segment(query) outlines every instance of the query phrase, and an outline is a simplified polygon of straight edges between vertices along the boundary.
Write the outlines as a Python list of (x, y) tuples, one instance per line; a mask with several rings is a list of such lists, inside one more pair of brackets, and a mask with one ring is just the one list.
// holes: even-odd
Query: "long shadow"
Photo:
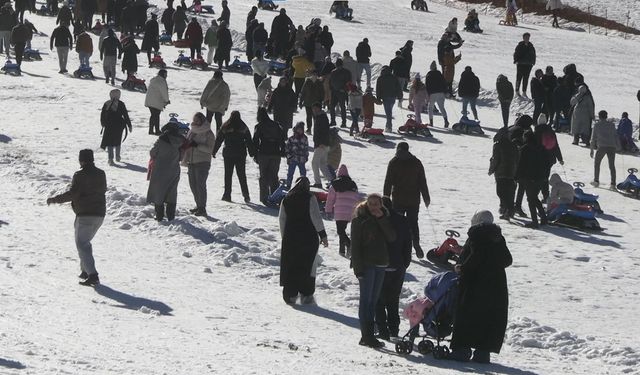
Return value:
[[(571, 240), (590, 243), (602, 246), (608, 246), (616, 248), (621, 248), (620, 244), (614, 241), (610, 240), (602, 239), (585, 232), (581, 232), (567, 228), (558, 227), (550, 226), (546, 226), (541, 229), (548, 233)], [(615, 236), (598, 233), (598, 235), (602, 236), (606, 236), (615, 237)]]
[(12, 138), (6, 135), (2, 134), (0, 134), (0, 143), (8, 143), (12, 141)]
[(357, 318), (345, 315), (334, 311), (328, 310), (322, 307), (315, 305), (293, 305), (292, 307), (296, 310), (314, 315), (320, 317), (332, 320), (345, 325), (352, 328), (356, 329), (360, 329), (359, 321)]
[(10, 360), (2, 358), (0, 358), (0, 367), (4, 367), (12, 369), (25, 369), (26, 367), (25, 365), (18, 361)]
[(246, 204), (246, 206), (253, 210), (262, 214), (271, 216), (275, 217), (279, 215), (279, 213), (278, 209), (261, 205), (259, 204), (250, 203)]
[(51, 78), (50, 76), (38, 75), (39, 74), (29, 73), (23, 70), (21, 73), (28, 76), (39, 78)]
[(174, 310), (171, 307), (161, 301), (157, 301), (131, 295), (115, 290), (103, 284), (101, 284), (95, 287), (95, 291), (102, 296), (114, 300), (121, 305), (115, 305), (113, 306), (132, 310), (139, 310), (142, 306), (158, 311), (161, 315), (172, 316), (171, 312)]
[(478, 374), (485, 373), (511, 375), (537, 375), (537, 373), (508, 366), (496, 363), (486, 364), (479, 364), (472, 362), (465, 363), (448, 360), (438, 360), (429, 355), (423, 357), (423, 363), (436, 368), (456, 370), (460, 372), (474, 373)]
[(145, 167), (137, 165), (131, 164), (126, 162), (122, 164), (124, 165), (115, 164), (114, 167), (122, 169), (127, 169), (136, 172), (145, 173), (149, 170)]
[(9, 225), (9, 223), (2, 220), (0, 220), (0, 227), (2, 227), (4, 225)]
[(343, 138), (342, 143), (346, 145), (358, 147), (362, 148), (366, 148), (366, 146), (361, 143), (361, 142), (349, 140)]
[(598, 214), (597, 216), (602, 219), (607, 221), (623, 223), (628, 223), (624, 220), (619, 218), (612, 215), (604, 214)]

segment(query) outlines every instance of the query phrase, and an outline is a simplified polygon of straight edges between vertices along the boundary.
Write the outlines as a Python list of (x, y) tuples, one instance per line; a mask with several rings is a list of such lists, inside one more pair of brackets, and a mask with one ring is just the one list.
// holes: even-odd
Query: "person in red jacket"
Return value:
[(203, 31), (196, 18), (194, 16), (189, 24), (186, 31), (185, 35), (185, 39), (189, 41), (190, 51), (190, 56), (192, 60), (196, 52), (199, 59), (201, 56), (201, 46), (203, 42)]

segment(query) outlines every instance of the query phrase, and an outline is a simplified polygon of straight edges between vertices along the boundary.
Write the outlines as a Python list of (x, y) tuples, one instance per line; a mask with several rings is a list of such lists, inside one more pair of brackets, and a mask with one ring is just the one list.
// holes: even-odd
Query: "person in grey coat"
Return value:
[(80, 260), (81, 273), (79, 277), (85, 280), (80, 282), (81, 285), (92, 286), (99, 284), (99, 280), (94, 261), (91, 241), (103, 223), (106, 211), (106, 203), (105, 194), (107, 190), (105, 172), (95, 166), (93, 152), (90, 148), (79, 151), (79, 162), (82, 169), (74, 174), (69, 191), (46, 200), (47, 205), (54, 203), (63, 203), (70, 202), (76, 216), (74, 225), (75, 231), (75, 240)]
[(173, 220), (175, 216), (177, 197), (177, 190), (180, 177), (180, 163), (182, 151), (182, 147), (185, 141), (185, 137), (181, 132), (177, 123), (169, 122), (161, 130), (162, 133), (150, 151), (150, 156), (149, 187), (147, 195), (147, 203), (154, 204), (157, 221), (162, 221), (165, 216), (165, 207), (167, 220)]
[(194, 197), (196, 207), (189, 211), (196, 216), (207, 216), (206, 208), (207, 196), (207, 180), (211, 164), (212, 155), (215, 142), (215, 136), (211, 129), (211, 126), (203, 113), (197, 112), (194, 116), (191, 124), (191, 128), (186, 137), (186, 145), (187, 147), (182, 160), (188, 167), (189, 185)]
[(595, 149), (594, 170), (594, 180), (591, 184), (596, 187), (599, 185), (600, 166), (603, 158), (606, 154), (608, 160), (611, 179), (610, 189), (616, 190), (616, 179), (615, 158), (616, 152), (621, 149), (620, 141), (614, 123), (607, 120), (608, 114), (604, 109), (598, 113), (598, 120), (594, 125), (591, 137), (590, 144), (591, 149), (590, 154), (591, 158), (594, 158), (594, 151)]
[(592, 94), (587, 85), (580, 79), (576, 82), (578, 85), (577, 93), (571, 98), (570, 103), (573, 109), (572, 111), (571, 126), (571, 133), (574, 137), (573, 144), (577, 146), (581, 137), (587, 148), (590, 143), (591, 125), (595, 117), (595, 105)]

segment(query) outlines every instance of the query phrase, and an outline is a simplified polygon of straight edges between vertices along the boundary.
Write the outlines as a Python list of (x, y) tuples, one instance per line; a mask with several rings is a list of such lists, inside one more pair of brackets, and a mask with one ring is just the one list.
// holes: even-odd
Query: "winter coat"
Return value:
[(314, 148), (318, 148), (318, 146), (323, 145), (328, 147), (330, 144), (330, 127), (329, 120), (326, 113), (324, 111), (317, 115), (314, 115), (313, 124), (313, 136)]
[(496, 85), (498, 96), (498, 100), (502, 103), (509, 103), (513, 100), (514, 96), (514, 91), (513, 84), (508, 80), (506, 76), (500, 75), (497, 80)]
[(506, 274), (504, 269), (512, 264), (512, 257), (499, 227), (494, 224), (480, 224), (470, 228), (468, 232), (468, 238), (464, 246), (459, 262), (461, 269), (459, 285), (459, 296), (456, 311), (451, 348), (472, 348), (499, 353), (502, 345), (506, 329), (508, 312), (508, 292)]
[(404, 45), (400, 50), (401, 54), (405, 59), (405, 60), (408, 65), (409, 69), (411, 68), (412, 64), (412, 53), (413, 47), (411, 47), (407, 45)]
[(270, 35), (274, 40), (287, 40), (289, 37), (289, 31), (295, 29), (292, 21), (287, 14), (280, 14), (273, 18)]
[(446, 50), (443, 56), (443, 64), (442, 64), (444, 80), (448, 83), (452, 83), (454, 79), (455, 73), (455, 65), (461, 60), (461, 55), (455, 56), (453, 49), (449, 49), (451, 50)]
[(200, 106), (212, 112), (218, 112), (224, 115), (224, 114), (228, 108), (230, 99), (230, 92), (228, 84), (221, 78), (212, 78), (207, 84), (200, 98)]
[(535, 77), (533, 77), (530, 82), (531, 92), (532, 99), (536, 102), (544, 102), (545, 100), (545, 90), (543, 84), (541, 80)]
[(254, 46), (257, 44), (265, 45), (267, 43), (268, 39), (268, 34), (265, 28), (263, 27), (259, 27), (254, 30), (253, 35), (253, 40)]
[(217, 31), (218, 47), (216, 50), (214, 57), (215, 61), (225, 61), (230, 59), (230, 52), (233, 45), (231, 34), (229, 30), (225, 27), (219, 27)]
[(270, 119), (269, 119), (259, 123), (255, 126), (253, 138), (253, 144), (257, 155), (274, 156), (285, 156), (285, 146), (286, 134), (283, 128), (277, 123)]
[(96, 13), (103, 14), (101, 13), (106, 13), (108, 12), (109, 4), (110, 1), (108, 0), (97, 0), (96, 4), (97, 6)]
[(534, 47), (532, 43), (527, 43), (524, 41), (520, 41), (516, 48), (514, 53), (513, 58), (515, 64), (530, 65), (535, 65), (536, 61), (536, 52)]
[(153, 19), (146, 22), (144, 29), (144, 35), (143, 40), (141, 46), (141, 51), (150, 51), (159, 49), (159, 26), (156, 20)]
[(286, 85), (284, 86), (279, 86), (273, 91), (268, 108), (269, 111), (273, 110), (274, 116), (274, 120), (287, 129), (291, 128), (292, 125), (293, 115), (296, 109), (297, 103), (297, 98), (294, 90)]
[(536, 142), (532, 142), (524, 145), (520, 149), (520, 155), (516, 175), (516, 180), (519, 182), (541, 181), (546, 180), (546, 171), (549, 167), (550, 163), (544, 148)]
[(307, 70), (315, 68), (314, 64), (309, 61), (306, 57), (302, 56), (294, 56), (291, 65), (294, 71), (293, 78), (305, 78)]
[(595, 106), (591, 92), (586, 85), (581, 85), (578, 89), (578, 93), (571, 98), (570, 103), (573, 108), (571, 123), (571, 132), (573, 135), (584, 134), (589, 134), (593, 120), (595, 119)]
[(347, 83), (351, 82), (352, 78), (351, 73), (346, 68), (342, 67), (336, 67), (331, 74), (329, 83), (330, 85), (331, 91), (346, 92), (346, 87)]
[(365, 93), (363, 96), (363, 105), (362, 112), (363, 118), (367, 119), (371, 119), (374, 117), (375, 113), (375, 105), (377, 101), (376, 97), (371, 93)]
[(174, 31), (177, 33), (181, 33), (182, 32), (186, 29), (188, 20), (187, 19), (184, 9), (176, 9), (172, 16), (173, 23), (174, 27)]
[(325, 212), (329, 214), (333, 213), (335, 221), (345, 221), (350, 222), (353, 216), (355, 208), (362, 199), (360, 194), (358, 193), (357, 186), (349, 176), (347, 168), (345, 165), (341, 165), (337, 173), (337, 178), (333, 180), (328, 190), (327, 199), (325, 205)]
[(303, 105), (308, 107), (312, 106), (315, 102), (322, 102), (324, 99), (324, 86), (322, 81), (316, 78), (315, 83), (311, 78), (307, 78), (304, 83), (301, 89), (300, 96), (300, 101)]
[(53, 49), (53, 46), (58, 47), (71, 47), (73, 44), (73, 37), (69, 29), (65, 26), (61, 25), (61, 26), (56, 27), (52, 33), (50, 40), (50, 49)]
[(214, 48), (218, 46), (217, 31), (218, 27), (212, 26), (210, 26), (207, 30), (204, 38), (204, 42), (209, 48), (213, 47)]
[(61, 25), (67, 25), (67, 26), (71, 25), (73, 17), (71, 10), (68, 6), (64, 6), (60, 7), (56, 21), (56, 25), (60, 24)]
[(140, 50), (133, 39), (131, 39), (126, 43), (122, 46), (121, 54), (124, 55), (122, 62), (122, 70), (123, 72), (127, 71), (132, 72), (137, 72), (138, 64), (137, 56), (140, 52)]
[(427, 91), (424, 83), (420, 82), (419, 84), (414, 83), (411, 88), (410, 93), (409, 101), (415, 108), (421, 105), (425, 105), (429, 95)]
[(546, 5), (546, 9), (549, 10), (555, 10), (562, 9), (562, 5), (561, 0), (548, 0)]
[(427, 73), (424, 84), (425, 82), (426, 89), (429, 95), (437, 93), (444, 93), (448, 91), (448, 84), (444, 76), (440, 71), (436, 70), (432, 70)]
[(77, 36), (76, 43), (76, 52), (81, 53), (93, 54), (93, 45), (91, 36), (88, 33), (84, 32)]
[(309, 283), (309, 277), (315, 276), (314, 263), (318, 251), (320, 238), (326, 238), (326, 233), (324, 227), (317, 200), (314, 195), (308, 192), (301, 191), (294, 194), (287, 194), (280, 205), (279, 218), (281, 236), (282, 234), (280, 269), (280, 285), (292, 288), (298, 288)]
[(570, 104), (571, 96), (570, 89), (565, 85), (558, 85), (553, 91), (552, 95), (552, 99), (553, 107), (558, 110), (565, 110), (565, 111), (569, 109), (571, 105)]
[(381, 74), (378, 78), (376, 82), (376, 94), (377, 98), (381, 100), (391, 98), (397, 98), (402, 89), (399, 83), (397, 78), (392, 74), (392, 70), (389, 68), (383, 69)]
[(120, 146), (122, 142), (122, 134), (127, 128), (131, 132), (132, 126), (125, 103), (121, 101), (119, 101), (116, 111), (110, 110), (111, 100), (108, 100), (103, 106), (100, 119), (101, 125), (103, 129), (102, 134), (102, 141), (100, 147), (105, 150), (109, 146)]
[(365, 41), (361, 41), (358, 45), (356, 49), (356, 62), (366, 64), (370, 62), (371, 52), (371, 50), (369, 44), (364, 42)]
[(391, 60), (389, 64), (394, 76), (398, 78), (402, 78), (409, 79), (410, 75), (410, 67), (405, 58), (401, 56), (397, 56)]
[[(182, 160), (183, 165), (199, 164), (202, 163), (210, 164), (215, 143), (216, 143), (216, 138), (211, 128), (210, 123), (206, 122), (202, 125), (201, 125), (199, 130), (195, 133), (192, 129), (187, 135), (185, 144), (189, 146), (184, 149)], [(196, 142), (195, 146), (190, 143)]]
[(458, 86), (458, 95), (461, 97), (472, 98), (476, 98), (479, 96), (480, 84), (479, 78), (475, 75), (473, 71), (468, 71), (466, 70), (462, 72)]
[(389, 264), (389, 258), (388, 243), (394, 241), (396, 236), (390, 221), (388, 212), (383, 208), (384, 216), (377, 218), (371, 215), (365, 206), (359, 206), (355, 215), (351, 223), (351, 259), (353, 270), (356, 275), (362, 275), (369, 267), (387, 267)]
[(270, 66), (269, 61), (255, 57), (255, 58), (252, 59), (251, 64), (252, 69), (254, 74), (256, 74), (262, 77), (266, 77), (269, 72)]
[(17, 24), (11, 31), (10, 40), (10, 44), (25, 43), (31, 39), (32, 35), (31, 31), (29, 27), (23, 24)]
[(494, 138), (494, 142), (492, 156), (490, 160), (489, 175), (493, 174), (496, 179), (515, 179), (518, 165), (519, 151), (515, 143), (513, 143), (509, 137), (508, 131), (500, 129)]
[(157, 75), (150, 80), (147, 92), (145, 98), (145, 107), (157, 109), (162, 111), (166, 106), (169, 102), (168, 86), (165, 78), (159, 75)]
[(227, 25), (229, 24), (230, 16), (230, 10), (228, 6), (227, 5), (223, 5), (222, 7), (223, 9), (221, 13), (221, 15), (218, 19), (219, 23), (223, 21), (227, 23)]
[(592, 150), (602, 148), (614, 148), (618, 151), (621, 150), (620, 140), (617, 133), (614, 122), (609, 121), (600, 119), (594, 124), (591, 136), (590, 146)]
[(342, 153), (341, 145), (342, 139), (339, 134), (338, 128), (331, 128), (329, 132), (329, 151), (327, 157), (327, 162), (330, 167), (334, 170), (338, 169), (341, 163)]
[(352, 82), (355, 82), (357, 77), (359, 68), (359, 64), (350, 56), (347, 56), (343, 57), (343, 67), (350, 72)]
[(562, 181), (559, 175), (554, 173), (550, 177), (549, 182), (551, 189), (548, 202), (549, 206), (554, 205), (558, 205), (562, 204), (569, 205), (573, 203), (575, 195), (574, 188), (568, 183)]
[(173, 8), (168, 8), (163, 11), (161, 18), (161, 23), (166, 26), (165, 27), (169, 26), (173, 27), (173, 16), (175, 13), (175, 9)]
[[(626, 118), (622, 118), (619, 122), (617, 129), (617, 133), (619, 137), (619, 138), (623, 139), (632, 140), (633, 136), (633, 125), (630, 119)], [(640, 95), (640, 90), (639, 93)]]
[(543, 147), (547, 154), (550, 165), (552, 165), (559, 161), (563, 162), (563, 157), (559, 145), (555, 131), (547, 124), (540, 124), (535, 127), (534, 133), (539, 144)]
[(191, 46), (196, 47), (201, 46), (203, 42), (203, 34), (201, 26), (198, 22), (190, 22), (186, 30), (185, 35), (185, 39), (189, 41)]
[(11, 31), (17, 24), (17, 20), (16, 16), (12, 11), (10, 7), (6, 7), (2, 6), (0, 9), (0, 31)]
[(119, 40), (115, 37), (108, 37), (103, 40), (102, 45), (100, 49), (100, 53), (101, 59), (105, 56), (119, 56), (122, 52), (122, 46)]
[(147, 203), (158, 205), (165, 203), (177, 203), (177, 191), (180, 178), (180, 173), (181, 147), (185, 140), (183, 136), (174, 134), (164, 134), (158, 138), (150, 152), (150, 156), (153, 161), (153, 167), (150, 174), (147, 196)]
[(300, 164), (304, 164), (308, 161), (309, 153), (309, 145), (307, 136), (303, 134), (294, 134), (293, 136), (289, 137), (286, 143), (285, 148), (285, 152), (288, 164), (296, 163)]
[(348, 108), (350, 111), (359, 109), (362, 110), (363, 102), (363, 97), (362, 93), (358, 90), (353, 90), (355, 91), (350, 91), (348, 94)]
[(533, 123), (533, 119), (528, 115), (523, 115), (517, 119), (514, 125), (508, 127), (508, 131), (509, 137), (513, 143), (519, 147), (524, 145), (524, 141), (523, 136), (526, 131), (531, 130), (531, 126)]
[(408, 151), (398, 150), (395, 157), (392, 158), (388, 165), (384, 183), (383, 194), (391, 197), (394, 207), (419, 207), (421, 195), (426, 205), (430, 204), (430, 197), (423, 165), (420, 160)]
[(271, 83), (272, 81), (272, 76), (268, 76), (262, 79), (262, 80), (256, 89), (258, 107), (262, 107), (264, 106), (266, 102), (266, 98), (268, 94), (273, 88)]
[(247, 125), (243, 121), (239, 129), (229, 126), (223, 126), (218, 133), (213, 150), (213, 156), (215, 156), (224, 142), (224, 147), (222, 152), (223, 158), (238, 159), (246, 159), (247, 154), (251, 157), (255, 157), (255, 151), (250, 131)]
[(411, 263), (412, 251), (412, 237), (407, 218), (403, 215), (392, 209), (389, 218), (396, 235), (395, 240), (388, 242), (387, 246), (389, 257), (389, 261), (388, 270), (392, 270), (407, 269)]
[(318, 36), (321, 42), (321, 45), (328, 50), (332, 50), (331, 49), (334, 43), (334, 40), (331, 32), (323, 30)]
[(104, 171), (98, 168), (92, 163), (82, 166), (82, 169), (74, 173), (69, 191), (51, 198), (54, 203), (62, 203), (71, 202), (72, 209), (77, 216), (93, 216), (104, 217), (106, 213), (106, 203), (105, 194), (107, 190), (106, 179)]

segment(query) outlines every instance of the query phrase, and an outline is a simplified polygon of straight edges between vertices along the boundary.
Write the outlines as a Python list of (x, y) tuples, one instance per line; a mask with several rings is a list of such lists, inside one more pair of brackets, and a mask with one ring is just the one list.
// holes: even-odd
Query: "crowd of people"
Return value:
[[(231, 14), (227, 1), (222, 1), (222, 15), (204, 31), (195, 17), (188, 23), (184, 1), (174, 10), (170, 0), (161, 18), (166, 34), (190, 41), (192, 58), (200, 56), (202, 43), (208, 46), (207, 61), (219, 66), (203, 89), (199, 102), (202, 112), (196, 112), (187, 127), (174, 119), (161, 127), (160, 114), (170, 104), (167, 71), (162, 68), (150, 82), (144, 104), (150, 110), (149, 135), (157, 136), (150, 151), (147, 202), (154, 206), (156, 221), (176, 219), (181, 165), (188, 168), (188, 182), (196, 205), (189, 213), (207, 217), (207, 182), (212, 160), (221, 148), (224, 161), (224, 201), (232, 201), (232, 178), (235, 169), (245, 203), (252, 202), (246, 176), (247, 155), (259, 165), (259, 202), (273, 207), (270, 197), (281, 187), (279, 175), (282, 158), (286, 159), (286, 195), (278, 207), (282, 246), (280, 281), (285, 303), (313, 303), (319, 244), (329, 245), (322, 214), (333, 216), (338, 234), (338, 253), (349, 258), (360, 287), (360, 345), (380, 348), (382, 339), (398, 336), (400, 320), (398, 306), (404, 278), (414, 250), (417, 258), (423, 258), (418, 219), (421, 202), (427, 209), (431, 202), (424, 166), (404, 142), (399, 142), (387, 168), (382, 194), (363, 195), (342, 161), (338, 122), (354, 136), (360, 131), (360, 117), (364, 127), (372, 127), (375, 104), (384, 106), (386, 131), (393, 132), (393, 108), (403, 105), (405, 91), (418, 123), (426, 106), (431, 127), (437, 106), (446, 127), (450, 125), (444, 102), (459, 95), (463, 114), (479, 119), (476, 104), (482, 87), (471, 66), (466, 66), (454, 88), (455, 65), (463, 58), (454, 51), (464, 46), (455, 18), (450, 21), (437, 46), (437, 55), (423, 81), (421, 75), (411, 75), (413, 40), (404, 42), (373, 83), (371, 69), (372, 50), (366, 37), (356, 46), (354, 59), (348, 49), (332, 59), (333, 34), (315, 17), (307, 27), (295, 26), (285, 9), (280, 9), (268, 33), (257, 17), (258, 7), (253, 7), (247, 17), (245, 34), (247, 59), (251, 62), (258, 109), (253, 134), (238, 110), (232, 110), (226, 119), (232, 93), (221, 68), (228, 66), (232, 42), (228, 27)], [(527, 32), (512, 55), (516, 70), (516, 89), (502, 73), (496, 80), (497, 98), (501, 107), (504, 127), (495, 134), (489, 171), (495, 178), (501, 219), (508, 220), (516, 214), (523, 216), (522, 201), (526, 194), (533, 228), (547, 224), (551, 215), (542, 204), (549, 199), (561, 200), (554, 186), (560, 186), (556, 175), (550, 175), (553, 163), (565, 164), (555, 133), (569, 129), (576, 145), (582, 140), (594, 158), (594, 185), (599, 185), (600, 163), (607, 155), (613, 187), (615, 183), (615, 154), (622, 146), (633, 151), (633, 125), (625, 112), (617, 129), (602, 110), (594, 127), (595, 107), (592, 93), (573, 63), (563, 67), (564, 76), (557, 79), (551, 66), (529, 75), (536, 63), (536, 51)], [(488, 362), (490, 352), (500, 352), (505, 330), (508, 302), (505, 269), (512, 261), (505, 241), (490, 212), (478, 211), (473, 219), (465, 249), (456, 268), (462, 289), (458, 318), (454, 325), (451, 360), (470, 360)], [(149, 57), (158, 51), (160, 34), (155, 14), (147, 21), (144, 1), (138, 0), (107, 8), (98, 48), (104, 63), (106, 83), (114, 84), (115, 64), (123, 54), (122, 70), (129, 75), (137, 72), (139, 51), (132, 34), (145, 33), (141, 48)], [(82, 285), (96, 285), (99, 281), (92, 255), (91, 241), (105, 217), (106, 174), (95, 166), (91, 150), (80, 151), (81, 170), (74, 175), (70, 192), (48, 199), (47, 203), (73, 202), (76, 219), (76, 241), (81, 261)], [(59, 24), (51, 35), (51, 48), (57, 47), (60, 73), (66, 72), (68, 51), (74, 44), (86, 63), (94, 47), (84, 34), (91, 23), (92, 6), (72, 10), (65, 4), (57, 11)], [(121, 161), (121, 144), (133, 127), (119, 90), (113, 89), (99, 117), (103, 130), (101, 147), (107, 150), (110, 166)], [(510, 104), (518, 94), (524, 101), (529, 83), (534, 113), (521, 116), (509, 127)], [(267, 57), (282, 59), (288, 67), (272, 91)], [(6, 3), (0, 10), (0, 18), (8, 13), (15, 22), (12, 32), (25, 25)], [(476, 12), (470, 12), (464, 26), (471, 32), (481, 32)], [(323, 213), (313, 190), (328, 188)], [(311, 166), (314, 183), (306, 176), (311, 134), (312, 144)], [(294, 123), (294, 112), (304, 108), (307, 121)], [(80, 17), (82, 23), (74, 28), (75, 38), (68, 28)], [(347, 125), (347, 109), (352, 121)], [(116, 38), (118, 28), (124, 37)]]

